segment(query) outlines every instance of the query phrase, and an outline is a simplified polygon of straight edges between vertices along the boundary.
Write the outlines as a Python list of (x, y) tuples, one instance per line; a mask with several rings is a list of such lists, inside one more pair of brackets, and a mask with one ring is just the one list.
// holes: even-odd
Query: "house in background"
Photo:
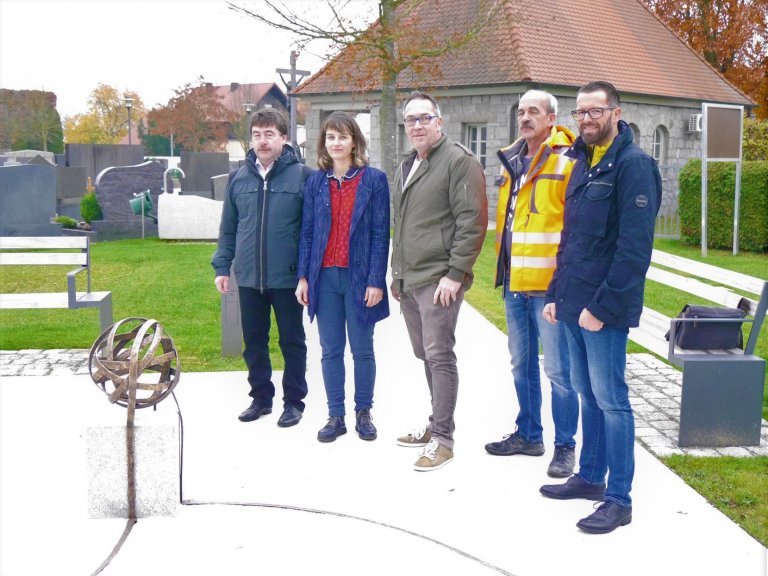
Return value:
[[(485, 167), (490, 216), (495, 214), (498, 191), (492, 182), (500, 169), (496, 151), (517, 138), (516, 117), (518, 99), (528, 89), (537, 88), (552, 92), (559, 101), (558, 122), (579, 134), (571, 115), (578, 87), (592, 80), (605, 80), (614, 84), (621, 94), (623, 115), (640, 146), (659, 162), (664, 182), (663, 214), (677, 214), (678, 172), (689, 159), (701, 157), (701, 108), (703, 102), (743, 105), (749, 110), (755, 105), (746, 94), (735, 88), (658, 19), (641, 0), (538, 0), (534, 10), (525, 9), (522, 2), (510, 0), (477, 40), (427, 65), (429, 77), (407, 69), (398, 76), (398, 97), (404, 97), (413, 89), (429, 90), (439, 101), (444, 120), (444, 133), (471, 148)], [(315, 142), (323, 119), (333, 110), (345, 110), (355, 113), (371, 113), (371, 163), (379, 167), (378, 114), (380, 85), (365, 93), (346, 79), (355, 74), (343, 51), (295, 91), (309, 107), (306, 124), (308, 142)], [(401, 4), (400, 10), (413, 10), (414, 34), (421, 30), (442, 30), (447, 36), (467, 29), (475, 16), (473, 3), (461, 0)], [(399, 109), (397, 143), (398, 153), (409, 149)], [(309, 145), (306, 153), (308, 165), (314, 165), (316, 151)]]
[(287, 116), (287, 97), (276, 83), (260, 83), (242, 84), (233, 82), (228, 85), (218, 85), (214, 87), (224, 106), (232, 112), (240, 120), (230, 124), (229, 139), (226, 149), (231, 160), (239, 160), (245, 158), (244, 142), (247, 147), (250, 139), (249, 121), (251, 113), (263, 107), (271, 107), (279, 109)]

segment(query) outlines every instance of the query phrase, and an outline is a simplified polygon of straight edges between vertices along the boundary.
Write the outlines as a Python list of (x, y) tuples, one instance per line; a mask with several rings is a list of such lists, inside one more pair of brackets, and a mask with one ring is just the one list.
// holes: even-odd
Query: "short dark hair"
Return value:
[(262, 128), (273, 126), (277, 128), (280, 133), (284, 136), (288, 136), (288, 126), (287, 121), (283, 114), (274, 108), (262, 108), (254, 113), (250, 122), (250, 130), (252, 130), (254, 126)]
[(408, 104), (413, 100), (417, 100), (421, 99), (430, 101), (434, 108), (437, 117), (441, 117), (441, 114), (439, 106), (435, 98), (429, 94), (425, 92), (414, 90), (408, 96), (405, 101), (403, 105), (403, 115), (405, 115), (405, 109)]
[(339, 111), (331, 113), (324, 122), (321, 131), (318, 142), (318, 166), (324, 170), (330, 170), (333, 166), (333, 161), (328, 152), (325, 144), (325, 140), (328, 130), (333, 130), (342, 133), (348, 133), (352, 137), (353, 143), (353, 165), (360, 167), (366, 165), (368, 161), (366, 139), (354, 117), (350, 113)]
[(584, 85), (579, 89), (578, 94), (602, 91), (606, 94), (608, 106), (620, 106), (620, 98), (617, 90), (611, 83), (603, 81), (593, 81)]

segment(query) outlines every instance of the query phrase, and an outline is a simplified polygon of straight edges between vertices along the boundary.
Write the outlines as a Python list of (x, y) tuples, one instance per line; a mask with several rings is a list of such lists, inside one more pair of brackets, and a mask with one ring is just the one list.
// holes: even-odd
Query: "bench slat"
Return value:
[[(736, 308), (742, 296), (731, 291), (723, 287), (713, 286), (692, 278), (682, 276), (653, 266), (649, 266), (647, 278), (654, 281), (689, 293), (706, 299), (717, 304), (733, 308)], [(758, 302), (752, 299), (746, 298), (749, 303), (750, 309), (750, 315), (754, 316), (756, 312)]]
[(47, 253), (43, 252), (23, 253), (4, 252), (0, 254), (0, 265), (77, 265), (86, 266), (88, 257), (86, 253)]
[(654, 249), (652, 253), (652, 262), (667, 267), (684, 271), (702, 278), (710, 280), (758, 295), (761, 293), (765, 280), (740, 273), (731, 271)]
[(0, 308), (6, 309), (37, 308), (69, 308), (68, 293), (28, 293), (26, 294), (0, 294)]
[[(665, 339), (665, 334), (669, 330), (671, 318), (644, 306), (640, 321), (640, 326), (629, 329), (629, 339), (663, 358), (667, 358), (669, 349), (668, 343)], [(744, 353), (741, 349), (694, 350), (689, 351), (675, 347), (675, 354), (680, 357), (689, 354), (725, 354), (740, 355)]]
[(88, 245), (88, 238), (84, 236), (66, 236), (44, 237), (16, 237), (4, 236), (0, 238), (0, 249), (61, 249), (74, 248), (85, 249)]
[[(0, 294), (0, 309), (45, 308), (69, 308), (68, 293), (13, 293), (11, 294)], [(111, 292), (105, 291), (97, 292), (77, 292), (76, 297), (77, 303), (87, 307), (91, 304), (97, 304), (110, 296)]]

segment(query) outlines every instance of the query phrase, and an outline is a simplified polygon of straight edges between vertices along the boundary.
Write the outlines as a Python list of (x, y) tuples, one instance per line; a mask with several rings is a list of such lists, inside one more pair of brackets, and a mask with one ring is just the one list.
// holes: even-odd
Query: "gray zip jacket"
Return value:
[(472, 268), (482, 248), (487, 229), (488, 213), (484, 171), (469, 149), (443, 135), (418, 167), (405, 187), (404, 183), (416, 157), (415, 149), (409, 152), (399, 166), (395, 176), (393, 200), (394, 232), (392, 262), (393, 287), (400, 293), (439, 281), (444, 276), (462, 283), (465, 290), (469, 289), (473, 280)]

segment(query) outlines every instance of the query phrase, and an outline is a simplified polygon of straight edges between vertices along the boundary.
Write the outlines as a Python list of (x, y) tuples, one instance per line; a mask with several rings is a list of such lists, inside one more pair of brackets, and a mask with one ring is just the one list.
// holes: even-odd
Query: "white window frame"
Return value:
[(486, 165), (488, 142), (487, 133), (488, 132), (486, 123), (465, 124), (465, 145), (473, 152), (484, 168)]

